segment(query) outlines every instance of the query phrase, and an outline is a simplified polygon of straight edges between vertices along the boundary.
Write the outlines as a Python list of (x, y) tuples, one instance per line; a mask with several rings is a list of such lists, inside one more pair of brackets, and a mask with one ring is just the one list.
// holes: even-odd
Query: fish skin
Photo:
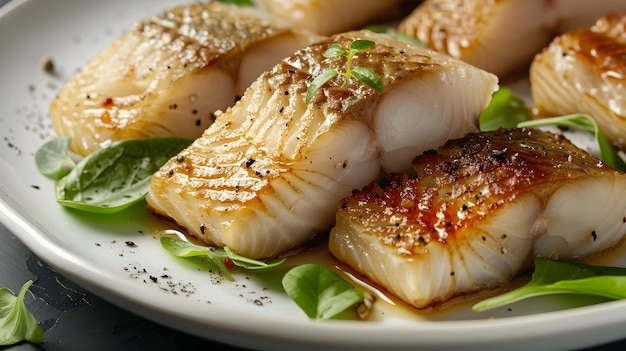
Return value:
[(569, 31), (557, 37), (534, 59), (530, 69), (531, 94), (539, 116), (554, 116), (578, 113), (584, 113), (592, 116), (609, 140), (621, 149), (626, 149), (626, 98), (624, 94), (626, 81), (626, 13), (615, 13), (598, 19), (593, 26)]
[[(421, 119), (442, 119), (449, 133), (443, 133), (436, 145), (443, 145), (449, 134), (459, 136), (476, 129), (477, 116), (488, 103), (498, 85), (495, 76), (432, 51), (394, 40), (388, 36), (365, 31), (343, 33), (326, 39), (300, 50), (278, 64), (255, 81), (236, 105), (217, 115), (216, 121), (189, 147), (164, 165), (152, 178), (151, 189), (146, 198), (151, 210), (173, 220), (191, 235), (208, 244), (228, 247), (242, 255), (254, 258), (275, 256), (305, 243), (320, 233), (326, 232), (333, 225), (335, 208), (339, 201), (386, 172), (381, 161), (388, 151), (380, 140), (381, 131), (376, 129), (378, 119), (404, 119), (417, 122)], [(311, 80), (326, 69), (341, 69), (345, 64), (341, 57), (324, 58), (323, 54), (333, 42), (346, 47), (355, 39), (371, 39), (377, 44), (352, 58), (354, 65), (370, 67), (382, 77), (384, 89), (381, 94), (354, 78), (345, 83), (339, 76), (318, 90), (309, 104), (305, 104), (305, 96)], [(438, 93), (439, 100), (428, 99), (426, 107), (441, 104), (447, 91), (456, 93), (457, 87), (470, 98), (455, 95), (461, 110), (433, 108), (420, 114), (411, 109), (403, 115), (388, 116), (379, 110), (386, 97), (414, 81), (423, 83), (423, 91), (429, 91), (429, 82), (444, 82)], [(421, 145), (420, 138), (434, 133), (424, 130), (413, 139), (416, 150), (399, 169), (408, 169), (414, 155), (432, 146)], [(407, 127), (405, 133), (412, 135), (413, 131)]]
[(400, 22), (398, 28), (400, 32), (414, 37), (425, 43), (426, 46), (464, 61), (504, 78), (527, 70), (534, 56), (550, 43), (554, 36), (581, 26), (590, 26), (599, 16), (618, 11), (626, 11), (626, 3), (622, 1), (606, 0), (589, 1), (583, 0), (531, 0), (527, 1), (507, 0), (426, 0)]
[[(51, 120), (57, 135), (74, 137), (70, 149), (80, 155), (86, 155), (114, 141), (162, 136), (198, 138), (213, 120), (213, 113), (232, 105), (252, 80), (285, 56), (319, 38), (310, 32), (296, 28), (259, 10), (214, 2), (205, 4), (197, 3), (179, 6), (137, 22), (131, 28), (100, 53), (69, 80), (50, 105)], [(282, 47), (275, 50), (278, 57), (269, 63), (258, 60), (252, 78), (239, 77), (242, 61), (247, 52), (270, 40), (284, 40)]]
[(452, 140), (439, 149), (426, 152), (415, 159), (412, 164), (418, 177), (411, 178), (405, 174), (396, 173), (384, 184), (373, 182), (363, 190), (342, 201), (337, 210), (336, 225), (330, 232), (329, 250), (338, 259), (414, 307), (423, 308), (436, 306), (462, 295), (498, 287), (505, 287), (513, 277), (531, 266), (535, 255), (556, 259), (578, 259), (609, 250), (622, 241), (626, 232), (626, 200), (622, 200), (626, 194), (626, 174), (611, 168), (585, 151), (579, 149), (562, 136), (534, 129), (511, 129), (471, 134)]
[(329, 35), (360, 28), (368, 24), (390, 18), (398, 11), (400, 0), (292, 0), (288, 1), (280, 0), (256, 0), (260, 5), (271, 13), (297, 25), (311, 30), (321, 35)]

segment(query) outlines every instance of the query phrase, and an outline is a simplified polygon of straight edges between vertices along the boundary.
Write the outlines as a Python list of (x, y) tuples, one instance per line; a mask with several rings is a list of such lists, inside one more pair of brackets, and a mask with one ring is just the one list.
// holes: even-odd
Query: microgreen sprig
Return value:
[(340, 71), (336, 69), (331, 69), (324, 71), (315, 78), (308, 87), (305, 103), (309, 104), (313, 96), (319, 89), (331, 79), (339, 75), (344, 77), (344, 81), (342, 87), (346, 86), (349, 80), (353, 77), (366, 84), (378, 92), (382, 92), (383, 88), (382, 78), (375, 72), (371, 68), (360, 66), (352, 68), (354, 55), (358, 53), (366, 50), (372, 47), (375, 43), (369, 40), (357, 39), (350, 44), (348, 50), (343, 49), (338, 43), (333, 43), (322, 55), (327, 58), (339, 56), (346, 56), (346, 66), (345, 71)]

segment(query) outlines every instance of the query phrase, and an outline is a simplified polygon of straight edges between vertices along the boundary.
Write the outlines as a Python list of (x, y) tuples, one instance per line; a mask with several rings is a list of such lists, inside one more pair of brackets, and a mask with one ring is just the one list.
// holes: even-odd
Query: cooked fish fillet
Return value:
[(268, 11), (299, 26), (306, 28), (323, 35), (328, 35), (358, 29), (367, 24), (383, 19), (387, 19), (396, 12), (400, 0), (292, 0), (288, 1), (280, 0), (257, 0), (258, 3)]
[(525, 1), (511, 0), (426, 0), (400, 23), (399, 32), (413, 36), (424, 42), (427, 46), (477, 66), (502, 77), (513, 72), (527, 68), (535, 54), (548, 44), (555, 35), (580, 26), (590, 26), (599, 16), (616, 11), (626, 11), (626, 2), (611, 0), (529, 0)]
[(257, 9), (217, 3), (196, 3), (175, 8), (137, 23), (127, 33), (116, 40), (71, 78), (51, 104), (50, 111), (53, 126), (58, 135), (73, 137), (72, 150), (80, 155), (86, 155), (113, 141), (161, 136), (199, 137), (212, 121), (213, 112), (230, 106), (261, 73), (298, 49), (320, 38), (307, 31), (297, 29)]
[(562, 136), (531, 129), (514, 129), (470, 134), (462, 138), (449, 141), (437, 151), (429, 151), (412, 161), (417, 177), (411, 178), (403, 174), (394, 174), (386, 185), (372, 183), (365, 189), (342, 201), (337, 210), (335, 227), (331, 230), (329, 248), (333, 255), (411, 305), (420, 308), (437, 305), (459, 295), (506, 285), (512, 277), (529, 267), (536, 255), (556, 259), (577, 259), (610, 249), (622, 240), (626, 232), (626, 174), (608, 167), (599, 160), (574, 146)]
[(569, 31), (555, 38), (549, 46), (534, 58), (530, 71), (531, 94), (539, 114), (546, 115), (563, 115), (573, 113), (586, 113), (593, 117), (609, 139), (622, 149), (626, 149), (626, 96), (624, 87), (626, 83), (626, 13), (617, 13), (600, 18), (593, 26)]
[[(240, 254), (250, 257), (270, 257), (305, 243), (318, 233), (329, 229), (334, 220), (334, 210), (340, 200), (378, 177), (383, 172), (407, 170), (413, 157), (426, 149), (440, 146), (448, 139), (476, 130), (476, 117), (488, 103), (497, 83), (495, 76), (440, 54), (367, 31), (344, 33), (321, 41), (299, 51), (284, 60), (254, 82), (237, 104), (218, 116), (200, 139), (167, 163), (154, 175), (147, 201), (152, 210), (172, 219), (198, 238), (210, 244), (227, 246)], [(369, 39), (377, 44), (353, 57), (353, 67), (364, 66), (375, 70), (382, 78), (384, 88), (382, 94), (353, 78), (346, 82), (340, 75), (323, 85), (309, 104), (304, 103), (308, 84), (322, 72), (331, 69), (343, 70), (345, 57), (326, 58), (322, 55), (334, 42), (345, 48), (355, 39)]]

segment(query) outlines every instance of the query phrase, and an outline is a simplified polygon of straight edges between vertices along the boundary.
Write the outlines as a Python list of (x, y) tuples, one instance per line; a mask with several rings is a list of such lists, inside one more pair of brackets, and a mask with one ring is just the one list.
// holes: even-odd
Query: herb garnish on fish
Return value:
[(344, 77), (343, 86), (345, 86), (352, 76), (379, 92), (383, 91), (383, 83), (381, 77), (375, 72), (371, 68), (360, 66), (352, 68), (352, 59), (355, 54), (366, 50), (375, 45), (374, 41), (358, 39), (351, 42), (348, 50), (344, 50), (338, 43), (333, 43), (322, 55), (327, 58), (339, 56), (345, 56), (347, 60), (345, 71), (341, 71), (334, 69), (330, 69), (323, 72), (318, 75), (309, 86), (306, 95), (306, 103), (308, 104), (317, 90), (331, 79), (339, 75)]

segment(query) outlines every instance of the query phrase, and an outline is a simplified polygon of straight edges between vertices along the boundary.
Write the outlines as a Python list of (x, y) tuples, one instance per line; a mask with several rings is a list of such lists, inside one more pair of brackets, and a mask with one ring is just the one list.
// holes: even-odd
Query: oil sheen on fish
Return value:
[(53, 126), (59, 136), (73, 136), (71, 150), (83, 156), (113, 141), (161, 136), (199, 137), (212, 121), (213, 112), (230, 106), (261, 73), (298, 49), (319, 38), (305, 30), (298, 29), (257, 9), (213, 2), (204, 4), (198, 3), (177, 7), (137, 23), (126, 34), (122, 35), (71, 78), (50, 105), (50, 112)]
[(626, 96), (625, 92), (626, 78), (626, 13), (617, 13), (602, 17), (591, 27), (569, 31), (555, 38), (549, 46), (534, 58), (530, 71), (531, 93), (539, 114), (549, 116), (577, 113), (586, 113), (594, 118), (609, 140), (622, 149), (626, 149)]
[(269, 12), (294, 24), (311, 30), (322, 35), (329, 35), (356, 29), (371, 23), (389, 18), (391, 14), (396, 13), (400, 0), (292, 0), (288, 1), (280, 0), (257, 0), (257, 2)]
[(482, 68), (501, 77), (527, 68), (536, 53), (546, 46), (555, 35), (580, 26), (590, 26), (599, 16), (616, 11), (626, 11), (626, 2), (610, 0), (531, 0), (527, 1), (509, 0), (426, 0), (400, 23), (399, 32), (416, 37), (429, 47)]
[(536, 255), (554, 259), (579, 259), (611, 249), (622, 241), (626, 232), (626, 174), (611, 168), (559, 135), (532, 129), (511, 129), (471, 134), (452, 140), (436, 151), (429, 151), (417, 157), (412, 164), (417, 176), (413, 178), (401, 173), (394, 174), (386, 184), (372, 183), (363, 190), (342, 201), (337, 210), (336, 226), (331, 230), (329, 248), (333, 255), (410, 305), (421, 308), (437, 305), (461, 295), (507, 285), (510, 279), (531, 266)]
[[(164, 165), (153, 177), (147, 200), (152, 210), (172, 219), (194, 236), (210, 244), (228, 246), (237, 253), (250, 257), (270, 257), (301, 245), (332, 226), (336, 207), (340, 200), (379, 177), (382, 171), (407, 171), (412, 159), (422, 151), (442, 145), (446, 140), (476, 130), (476, 119), (498, 86), (496, 77), (474, 67), (429, 50), (367, 31), (340, 33), (296, 52), (255, 81), (236, 105), (217, 116), (216, 121), (189, 147)], [(376, 45), (352, 57), (353, 67), (369, 67), (380, 75), (384, 86), (381, 94), (355, 78), (347, 80), (339, 75), (322, 86), (307, 105), (305, 98), (308, 86), (319, 74), (330, 69), (343, 70), (346, 64), (344, 56), (326, 58), (322, 55), (334, 42), (345, 48), (356, 39), (373, 40)]]

